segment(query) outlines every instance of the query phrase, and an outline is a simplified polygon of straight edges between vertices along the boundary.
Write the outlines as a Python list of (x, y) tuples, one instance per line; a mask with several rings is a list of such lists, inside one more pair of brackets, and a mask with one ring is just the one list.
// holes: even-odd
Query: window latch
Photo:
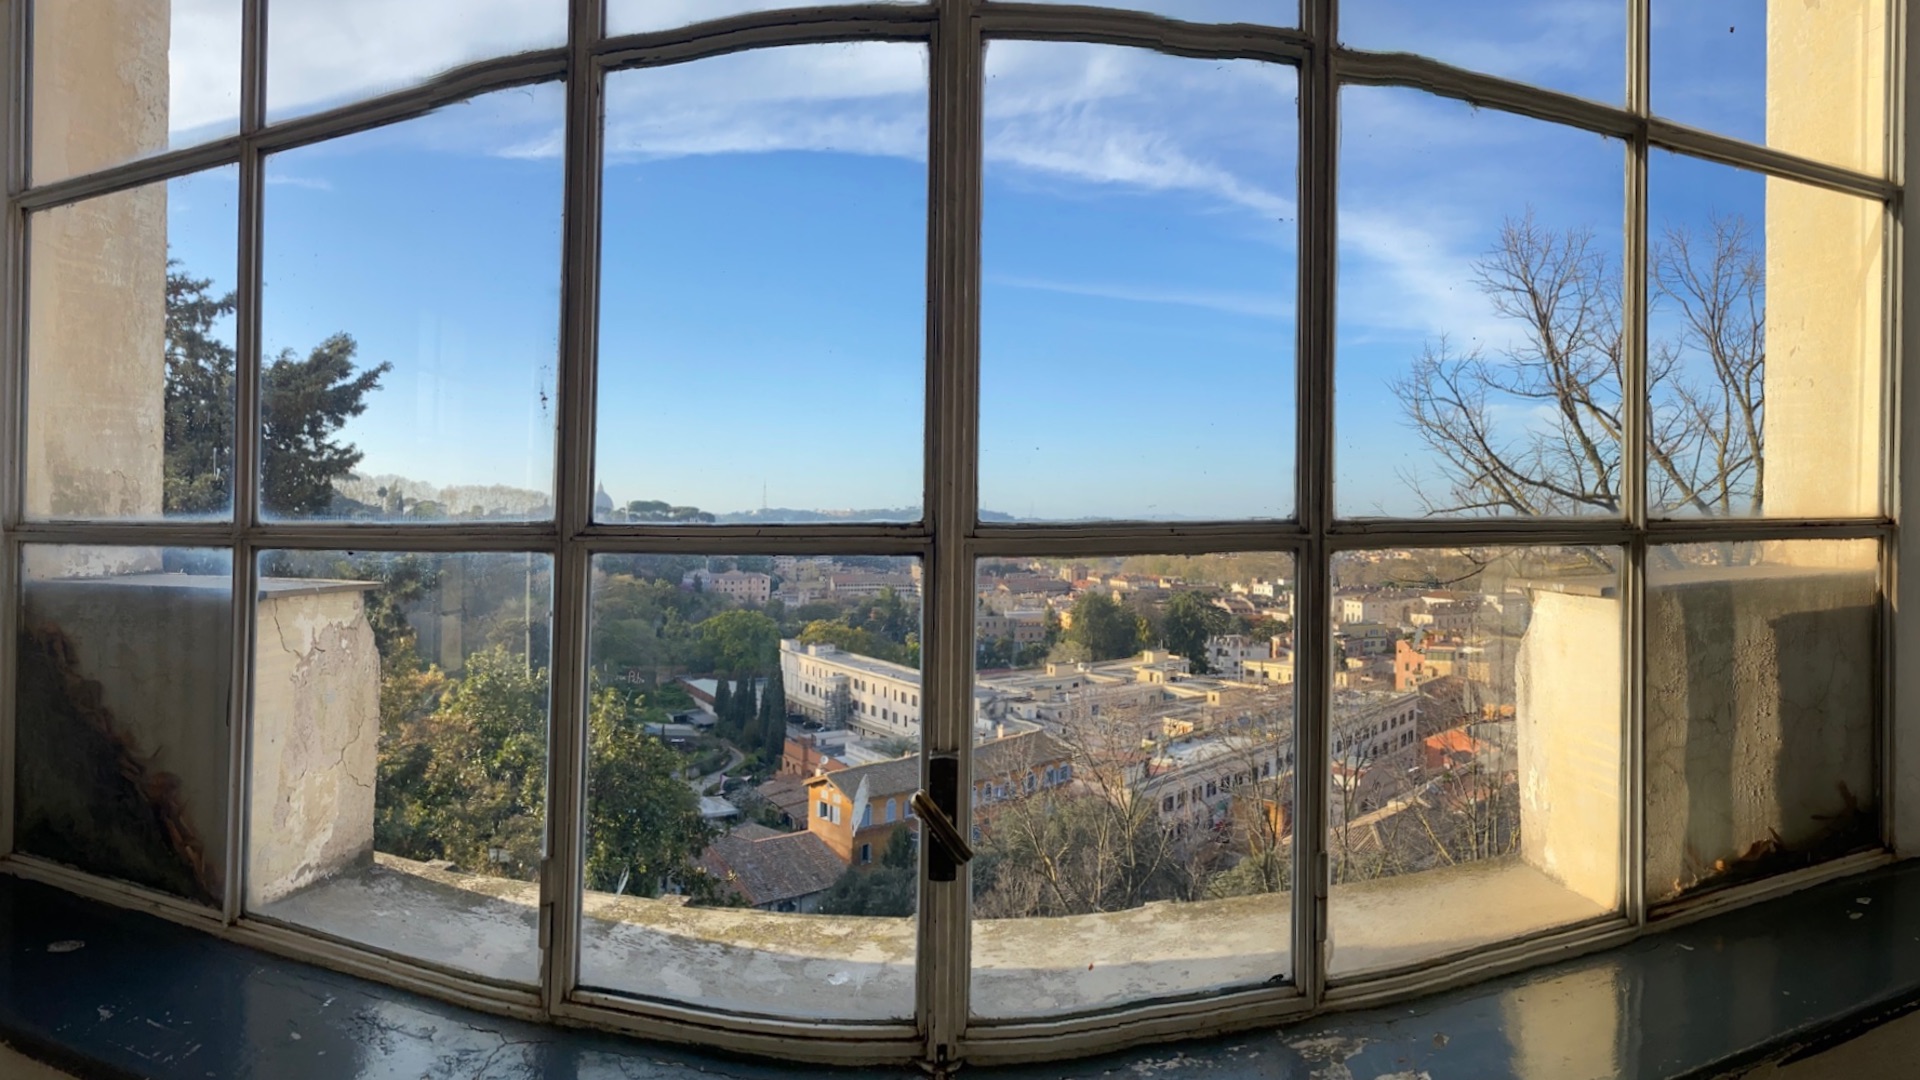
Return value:
[(928, 876), (931, 881), (948, 882), (957, 880), (959, 868), (972, 860), (974, 852), (966, 838), (954, 823), (958, 782), (958, 761), (949, 755), (929, 760), (929, 787), (916, 791), (911, 800), (915, 813), (922, 821), (924, 834), (928, 842)]

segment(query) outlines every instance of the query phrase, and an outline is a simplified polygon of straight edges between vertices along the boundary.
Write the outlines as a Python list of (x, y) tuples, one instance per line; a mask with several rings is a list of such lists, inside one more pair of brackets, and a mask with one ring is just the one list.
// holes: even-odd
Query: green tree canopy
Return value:
[(1132, 656), (1140, 650), (1143, 642), (1144, 620), (1107, 594), (1088, 591), (1078, 599), (1073, 607), (1070, 626), (1065, 632), (1065, 641), (1083, 646), (1092, 661), (1101, 661)]
[[(235, 426), (236, 355), (214, 332), (218, 323), (235, 313), (235, 294), (212, 295), (210, 280), (193, 277), (170, 263), (166, 291), (166, 386), (164, 391), (163, 506), (168, 514), (191, 515), (224, 512), (232, 497)], [(262, 437), (262, 502), (268, 513), (284, 516), (312, 516), (327, 513), (333, 502), (333, 481), (352, 472), (364, 455), (353, 445), (334, 438), (349, 419), (364, 412), (367, 394), (377, 388), (390, 363), (356, 369), (357, 344), (349, 334), (330, 335), (302, 359), (289, 349), (263, 364), (260, 382)]]
[(1173, 596), (1166, 605), (1162, 625), (1162, 634), (1168, 650), (1189, 660), (1193, 671), (1202, 675), (1211, 669), (1207, 659), (1207, 642), (1212, 636), (1227, 633), (1232, 618), (1223, 610), (1214, 606), (1198, 593), (1183, 591)]
[(778, 623), (759, 611), (731, 610), (716, 615), (700, 624), (698, 631), (701, 656), (709, 670), (726, 675), (733, 675), (767, 671), (776, 665), (780, 636)]

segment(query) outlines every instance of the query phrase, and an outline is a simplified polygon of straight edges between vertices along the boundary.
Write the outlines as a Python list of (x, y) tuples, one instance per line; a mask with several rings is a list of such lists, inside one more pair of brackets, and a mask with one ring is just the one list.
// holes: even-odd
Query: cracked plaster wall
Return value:
[(379, 722), (380, 661), (363, 608), (362, 586), (333, 582), (331, 587), (270, 592), (263, 598), (257, 621), (247, 886), (249, 907), (259, 907), (347, 869), (369, 865), (372, 859)]

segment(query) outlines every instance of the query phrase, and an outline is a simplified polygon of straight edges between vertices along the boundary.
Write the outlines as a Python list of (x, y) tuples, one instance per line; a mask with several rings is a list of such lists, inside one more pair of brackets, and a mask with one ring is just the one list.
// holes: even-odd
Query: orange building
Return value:
[[(851, 864), (869, 864), (883, 852), (895, 829), (907, 827), (914, 817), (909, 802), (920, 782), (919, 758), (909, 757), (822, 773), (808, 780), (807, 830), (819, 836), (842, 861)], [(975, 803), (1017, 797), (1071, 781), (1072, 772), (1067, 748), (1043, 732), (1026, 732), (991, 741), (976, 748), (974, 759)]]

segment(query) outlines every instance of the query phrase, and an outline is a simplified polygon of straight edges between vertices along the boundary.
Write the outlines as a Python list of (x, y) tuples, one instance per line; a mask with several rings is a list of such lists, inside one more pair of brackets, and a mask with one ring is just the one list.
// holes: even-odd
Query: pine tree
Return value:
[[(356, 369), (357, 344), (349, 334), (334, 334), (300, 360), (290, 349), (263, 361), (260, 381), (262, 458), (260, 479), (263, 507), (274, 515), (311, 516), (327, 513), (333, 502), (333, 481), (350, 474), (364, 456), (356, 446), (332, 438), (351, 418), (365, 412), (366, 398), (392, 366), (387, 363)], [(168, 514), (197, 515), (224, 511), (231, 499), (235, 413), (235, 353), (215, 332), (216, 325), (235, 311), (235, 294), (213, 295), (210, 280), (194, 278), (170, 264), (167, 279), (164, 481), (164, 508)]]
[(713, 708), (717, 721), (716, 728), (724, 739), (732, 726), (733, 712), (731, 681), (726, 679), (717, 679), (713, 702)]

